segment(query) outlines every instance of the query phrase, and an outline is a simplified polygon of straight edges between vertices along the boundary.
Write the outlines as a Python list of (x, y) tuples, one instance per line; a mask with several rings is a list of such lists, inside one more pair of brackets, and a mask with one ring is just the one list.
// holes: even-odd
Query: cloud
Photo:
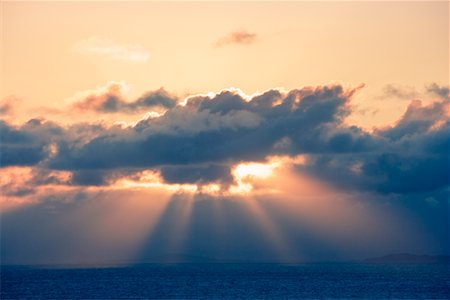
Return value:
[(405, 99), (410, 100), (419, 96), (419, 93), (412, 87), (406, 86), (402, 86), (390, 84), (389, 84), (384, 87), (383, 92), (383, 98), (388, 97), (393, 97), (401, 99)]
[(450, 109), (449, 103), (442, 101), (438, 101), (423, 107), (421, 100), (412, 100), (406, 111), (401, 118), (397, 121), (396, 125), (381, 131), (381, 134), (388, 137), (393, 140), (398, 140), (413, 135), (424, 134), (440, 127), (444, 127), (449, 120), (450, 113), (449, 109)]
[(143, 120), (132, 127), (96, 138), (84, 145), (68, 146), (61, 144), (59, 153), (50, 163), (54, 168), (85, 169), (131, 167), (154, 167), (167, 164), (190, 164), (228, 160), (235, 161), (261, 159), (273, 152), (273, 145), (286, 136), (291, 139), (292, 152), (305, 151), (317, 151), (327, 147), (327, 141), (318, 140), (312, 143), (307, 140), (319, 136), (329, 139), (321, 132), (326, 130), (324, 126), (339, 122), (349, 112), (345, 105), (348, 101), (347, 94), (340, 86), (333, 86), (289, 91), (282, 99), (281, 103), (272, 107), (267, 107), (267, 99), (273, 92), (246, 101), (236, 93), (231, 91), (224, 91), (212, 98), (206, 97), (195, 97), (184, 106), (177, 106), (167, 112), (162, 117)]
[(427, 87), (427, 91), (436, 95), (442, 98), (443, 99), (450, 100), (450, 88), (447, 84), (447, 86), (441, 86), (435, 83), (433, 83), (428, 86)]
[(241, 31), (234, 31), (227, 35), (222, 37), (215, 43), (216, 47), (219, 47), (227, 45), (236, 44), (243, 45), (247, 45), (251, 44), (255, 42), (257, 37), (257, 34), (248, 32), (249, 31), (243, 30), (239, 30)]
[(9, 97), (5, 97), (0, 103), (0, 116), (6, 116), (14, 114), (15, 109), (19, 101), (19, 99), (13, 96), (7, 96)]
[[(78, 124), (69, 128), (60, 128), (51, 123), (33, 121), (39, 129), (33, 136), (27, 127), (15, 128), (4, 123), (5, 127), (15, 135), (27, 138), (12, 138), (13, 134), (9, 134), (3, 146), (7, 159), (3, 159), (2, 166), (13, 165), (29, 165), (44, 164), (51, 169), (74, 171), (74, 183), (83, 184), (103, 184), (103, 179), (95, 172), (83, 172), (83, 170), (114, 170), (134, 168), (139, 170), (146, 169), (160, 169), (167, 179), (174, 181), (174, 169), (168, 166), (189, 166), (207, 174), (213, 169), (199, 167), (198, 164), (223, 164), (225, 171), (232, 163), (248, 160), (262, 160), (268, 155), (280, 152), (279, 147), (275, 147), (280, 140), (290, 139), (289, 147), (300, 147), (301, 139), (306, 137), (298, 136), (298, 130), (306, 132), (317, 130), (323, 125), (336, 122), (347, 114), (345, 106), (348, 95), (340, 86), (307, 88), (286, 93), (276, 90), (271, 90), (252, 98), (235, 89), (224, 90), (215, 95), (190, 97), (185, 105), (178, 105), (170, 109), (162, 116), (140, 120), (135, 126), (123, 128), (119, 126), (108, 127)], [(94, 109), (104, 110), (103, 99), (116, 99), (122, 87), (118, 84), (112, 84), (104, 89), (106, 93), (89, 97), (81, 104), (83, 109)], [(205, 176), (195, 177), (204, 182), (213, 181)], [(12, 158), (17, 149), (23, 149), (24, 153)], [(293, 149), (282, 149), (281, 152), (300, 151)], [(134, 103), (142, 103), (143, 97)], [(55, 151), (50, 151), (52, 145)], [(186, 169), (180, 168), (179, 172)]]
[(178, 100), (177, 97), (170, 94), (162, 88), (155, 91), (151, 91), (144, 94), (133, 102), (125, 104), (124, 107), (125, 110), (136, 110), (144, 108), (152, 107), (156, 107), (158, 106), (169, 109), (175, 106)]
[[(396, 123), (368, 132), (345, 121), (352, 112), (351, 98), (358, 89), (347, 89), (338, 84), (288, 90), (272, 89), (256, 95), (249, 96), (234, 88), (204, 95), (192, 95), (182, 102), (178, 101), (159, 115), (150, 115), (127, 126), (81, 123), (65, 126), (40, 119), (33, 119), (19, 126), (14, 126), (4, 121), (0, 121), (0, 182), (2, 225), (2, 253), (7, 263), (81, 263), (88, 257), (94, 262), (125, 260), (147, 261), (171, 251), (191, 255), (200, 253), (225, 260), (240, 258), (268, 261), (299, 261), (292, 254), (302, 253), (301, 259), (331, 259), (339, 252), (352, 257), (361, 253), (410, 251), (437, 253), (448, 252), (448, 215), (450, 102), (440, 97), (427, 105), (414, 99)], [(99, 89), (97, 95), (123, 95), (122, 84)], [(155, 102), (150, 92), (132, 102), (120, 101), (119, 109), (130, 103)], [(91, 100), (84, 109), (100, 112), (104, 101)], [(240, 188), (245, 189), (249, 192), (231, 192)]]
[(95, 88), (97, 89), (78, 92), (72, 97), (66, 100), (72, 103), (72, 107), (80, 111), (113, 112), (117, 110), (120, 105), (124, 102), (123, 98), (128, 88), (125, 82), (111, 81), (102, 86)]
[(70, 181), (71, 173), (66, 171), (56, 171), (38, 167), (18, 166), (6, 167), (0, 169), (1, 180), (0, 181), (0, 192), (6, 197), (17, 197), (32, 196), (37, 193), (40, 186), (64, 186), (68, 185)]
[(112, 81), (100, 86), (93, 90), (79, 92), (73, 97), (67, 100), (72, 103), (70, 107), (82, 112), (119, 113), (133, 113), (152, 108), (157, 108), (168, 109), (174, 107), (179, 99), (175, 96), (170, 94), (162, 88), (154, 91), (147, 92), (134, 101), (128, 103), (125, 99), (125, 95), (129, 87), (123, 82)]
[(117, 60), (122, 60), (136, 62), (145, 62), (150, 58), (150, 53), (142, 46), (138, 44), (122, 44), (112, 41), (112, 40), (99, 37), (91, 37), (76, 44), (75, 49), (79, 52), (83, 54), (94, 55), (99, 56), (106, 57)]
[(231, 183), (233, 179), (231, 173), (230, 166), (213, 164), (207, 164), (209, 165), (189, 166), (163, 166), (161, 169), (161, 175), (165, 182), (170, 183), (198, 183), (198, 184), (214, 182)]
[[(233, 181), (230, 169), (241, 162), (258, 161), (262, 162), (271, 156), (292, 156), (303, 155), (307, 161), (296, 167), (298, 172), (311, 175), (342, 188), (383, 194), (390, 193), (408, 194), (437, 190), (448, 187), (448, 131), (450, 127), (448, 101), (441, 99), (425, 106), (418, 100), (413, 101), (398, 122), (392, 126), (378, 129), (370, 133), (356, 126), (349, 126), (343, 120), (352, 113), (351, 98), (357, 89), (345, 89), (339, 85), (308, 87), (286, 91), (274, 89), (250, 97), (235, 89), (223, 90), (215, 94), (189, 96), (184, 103), (177, 104), (170, 102), (165, 113), (142, 119), (130, 126), (114, 126), (79, 124), (64, 128), (50, 122), (33, 120), (20, 127), (14, 127), (2, 122), (2, 167), (11, 166), (38, 165), (43, 168), (72, 172), (71, 185), (107, 185), (121, 177), (147, 170), (159, 172), (163, 181), (172, 184), (202, 184), (217, 183), (226, 185)], [(162, 103), (167, 99), (161, 91), (155, 93), (148, 93), (133, 102), (118, 101), (117, 109), (126, 109)], [(120, 88), (112, 87), (101, 97), (91, 98), (84, 104), (86, 109), (105, 110), (104, 99), (114, 98)]]
[(439, 101), (423, 107), (420, 101), (416, 100), (411, 102), (406, 112), (395, 125), (377, 131), (371, 136), (378, 136), (377, 147), (371, 151), (357, 152), (347, 155), (314, 154), (310, 156), (307, 163), (298, 167), (299, 171), (311, 173), (341, 188), (371, 191), (379, 193), (391, 193), (404, 194), (426, 192), (443, 189), (449, 186), (449, 172), (450, 168), (448, 151), (450, 144), (448, 137), (448, 132), (450, 128), (449, 112), (449, 104), (443, 101)]
[(38, 119), (32, 119), (19, 128), (14, 127), (1, 120), (0, 121), (0, 132), (1, 136), (0, 153), (0, 167), (15, 166), (26, 166), (38, 164), (50, 156), (52, 141), (60, 138), (63, 133), (63, 129), (54, 123), (48, 122), (45, 123)]
[[(421, 96), (421, 94), (416, 88), (409, 86), (405, 86), (389, 84), (384, 87), (383, 92), (383, 96), (380, 98), (392, 97), (409, 100), (415, 99)], [(434, 83), (425, 86), (425, 92), (433, 95), (445, 100), (450, 100), (450, 90), (449, 86), (441, 85)]]

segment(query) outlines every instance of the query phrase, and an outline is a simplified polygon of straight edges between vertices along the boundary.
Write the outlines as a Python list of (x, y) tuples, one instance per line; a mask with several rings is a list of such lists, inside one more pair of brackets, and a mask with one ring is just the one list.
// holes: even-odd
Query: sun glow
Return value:
[(276, 166), (275, 164), (271, 164), (251, 163), (242, 163), (244, 164), (240, 164), (234, 169), (233, 173), (237, 179), (242, 180), (246, 178), (258, 177), (261, 178), (266, 178), (272, 175), (273, 171), (273, 170)]
[(144, 171), (138, 176), (140, 178), (123, 178), (115, 182), (113, 186), (118, 189), (122, 189), (133, 188), (137, 189), (154, 188), (161, 188), (173, 192), (198, 193), (214, 195), (221, 194), (241, 194), (253, 191), (253, 186), (256, 181), (270, 178), (273, 174), (274, 170), (282, 164), (283, 160), (271, 159), (269, 163), (242, 163), (235, 166), (231, 171), (236, 183), (229, 187), (228, 189), (221, 184), (215, 183), (198, 185), (200, 184), (175, 184), (165, 183), (158, 172), (148, 170)]
[(275, 161), (266, 164), (260, 163), (242, 163), (233, 168), (232, 173), (236, 181), (236, 185), (231, 187), (229, 191), (232, 193), (249, 193), (253, 188), (252, 182), (256, 179), (266, 179), (273, 175), (273, 171), (279, 164), (279, 162)]

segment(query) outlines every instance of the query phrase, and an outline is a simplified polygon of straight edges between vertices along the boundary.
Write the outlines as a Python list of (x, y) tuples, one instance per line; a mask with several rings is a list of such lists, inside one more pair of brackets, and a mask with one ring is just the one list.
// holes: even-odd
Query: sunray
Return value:
[(365, 205), (361, 205), (361, 197), (367, 197), (367, 195), (360, 195), (353, 193), (344, 193), (333, 187), (308, 176), (287, 170), (285, 174), (281, 174), (274, 185), (281, 193), (276, 196), (276, 204), (271, 202), (271, 212), (278, 208), (286, 219), (293, 220), (293, 224), (307, 228), (315, 237), (336, 250), (342, 249), (348, 253), (348, 245), (352, 244), (354, 249), (360, 249), (374, 247), (382, 241), (392, 244), (396, 236), (400, 236), (401, 224), (408, 224), (407, 220), (398, 215), (388, 215), (386, 209), (375, 201), (364, 200)]
[(299, 254), (294, 251), (292, 247), (285, 238), (277, 225), (273, 221), (272, 219), (262, 206), (259, 200), (253, 197), (249, 197), (245, 199), (245, 207), (250, 213), (250, 214), (254, 219), (261, 227), (266, 235), (269, 239), (272, 247), (274, 247), (280, 261), (289, 262), (299, 262)]
[(148, 233), (145, 243), (143, 243), (139, 253), (139, 259), (142, 261), (151, 261), (155, 259), (159, 259), (163, 260), (170, 259), (170, 255), (179, 254), (183, 251), (187, 237), (186, 236), (187, 229), (189, 224), (192, 211), (193, 201), (193, 195), (189, 194), (181, 194), (177, 195), (174, 195), (168, 200), (157, 221), (153, 228), (153, 231)]
[(193, 195), (188, 195), (180, 199), (171, 199), (177, 202), (175, 207), (176, 211), (175, 219), (171, 220), (173, 221), (171, 230), (171, 234), (169, 238), (169, 244), (168, 242), (169, 250), (173, 253), (179, 253), (182, 251), (188, 237), (186, 235), (190, 220), (194, 201)]
[[(110, 193), (103, 193), (91, 200), (84, 203), (74, 211), (70, 213), (67, 219), (68, 224), (78, 227), (78, 231), (84, 236), (83, 238), (90, 248), (97, 248), (100, 256), (115, 258), (115, 253), (120, 254), (116, 259), (125, 262), (133, 262), (146, 237), (152, 232), (168, 202), (169, 194), (165, 192), (150, 190), (136, 192), (126, 191)], [(76, 252), (78, 256), (80, 251)]]

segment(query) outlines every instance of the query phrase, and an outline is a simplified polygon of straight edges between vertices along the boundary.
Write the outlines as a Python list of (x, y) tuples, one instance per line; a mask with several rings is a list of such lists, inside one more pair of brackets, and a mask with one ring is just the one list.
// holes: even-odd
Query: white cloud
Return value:
[(98, 37), (91, 37), (87, 39), (82, 41), (81, 41), (75, 45), (76, 50), (81, 53), (85, 54), (94, 55), (99, 55), (110, 58), (120, 60), (124, 60), (136, 62), (145, 62), (150, 58), (150, 53), (142, 46), (138, 44), (120, 44), (109, 39)]

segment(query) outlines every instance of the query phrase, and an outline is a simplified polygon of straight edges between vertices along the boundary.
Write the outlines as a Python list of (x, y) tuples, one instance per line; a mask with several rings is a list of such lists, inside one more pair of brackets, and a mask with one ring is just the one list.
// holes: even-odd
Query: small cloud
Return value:
[(77, 92), (74, 96), (66, 100), (66, 102), (71, 103), (72, 107), (78, 110), (85, 111), (89, 110), (96, 111), (102, 111), (107, 112), (114, 111), (119, 104), (119, 103), (123, 102), (123, 97), (126, 93), (130, 87), (124, 82), (120, 81), (111, 81), (103, 85), (91, 90)]
[(128, 103), (125, 99), (125, 96), (130, 87), (127, 84), (121, 81), (111, 81), (102, 86), (98, 86), (97, 89), (78, 92), (72, 97), (66, 100), (71, 104), (71, 108), (79, 111), (107, 113), (114, 113), (118, 112), (125, 113), (132, 113), (151, 108), (169, 109), (174, 107), (178, 101), (177, 97), (169, 93), (161, 87), (160, 89), (147, 92), (134, 101)]
[(403, 86), (391, 84), (389, 84), (385, 86), (383, 90), (383, 94), (382, 98), (391, 97), (401, 99), (410, 100), (419, 96), (419, 94), (414, 87), (407, 86)]
[(423, 89), (418, 90), (411, 86), (389, 84), (383, 87), (383, 94), (379, 97), (380, 99), (391, 98), (395, 98), (407, 100), (417, 99), (415, 98), (423, 97), (426, 93), (430, 95), (436, 96), (444, 100), (450, 100), (450, 87), (447, 85), (440, 85), (436, 83), (432, 83), (428, 85)]
[(427, 91), (428, 92), (436, 95), (442, 98), (443, 99), (450, 100), (450, 87), (448, 86), (441, 86), (435, 83), (433, 83), (426, 87)]
[(16, 107), (19, 101), (19, 99), (14, 96), (9, 96), (5, 98), (0, 102), (0, 116), (4, 116), (13, 114)]
[(136, 62), (145, 62), (150, 58), (150, 53), (142, 46), (138, 44), (120, 44), (109, 39), (102, 38), (98, 37), (91, 37), (76, 44), (75, 48), (79, 52), (83, 54), (104, 56), (112, 59), (121, 60), (131, 61)]
[(236, 31), (229, 34), (219, 39), (216, 43), (216, 47), (219, 47), (232, 44), (236, 44), (247, 45), (252, 43), (255, 42), (257, 35), (254, 33), (247, 32), (246, 30), (239, 30), (241, 31)]

